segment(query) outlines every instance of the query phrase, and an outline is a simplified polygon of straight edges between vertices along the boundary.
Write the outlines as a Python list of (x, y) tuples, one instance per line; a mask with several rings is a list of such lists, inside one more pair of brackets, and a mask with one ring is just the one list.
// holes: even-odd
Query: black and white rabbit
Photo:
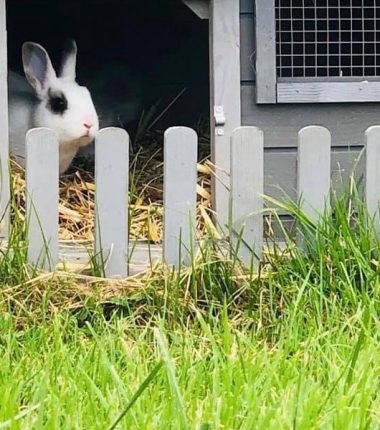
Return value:
[(10, 134), (10, 151), (21, 165), (25, 165), (25, 137), (28, 130), (34, 127), (48, 127), (56, 132), (59, 140), (59, 172), (63, 173), (69, 167), (79, 148), (87, 145), (93, 140), (99, 128), (99, 120), (90, 93), (87, 88), (79, 85), (76, 81), (76, 65), (77, 47), (75, 42), (71, 41), (65, 50), (59, 75), (55, 72), (48, 54), (41, 45), (31, 42), (24, 43), (22, 49), (22, 60), (26, 79), (12, 72), (9, 75), (9, 112)]

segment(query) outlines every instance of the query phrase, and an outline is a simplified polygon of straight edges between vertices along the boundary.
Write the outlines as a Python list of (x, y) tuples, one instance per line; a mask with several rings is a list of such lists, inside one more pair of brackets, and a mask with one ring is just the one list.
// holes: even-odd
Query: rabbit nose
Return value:
[(85, 122), (83, 124), (85, 128), (90, 129), (93, 127), (93, 123), (89, 121)]

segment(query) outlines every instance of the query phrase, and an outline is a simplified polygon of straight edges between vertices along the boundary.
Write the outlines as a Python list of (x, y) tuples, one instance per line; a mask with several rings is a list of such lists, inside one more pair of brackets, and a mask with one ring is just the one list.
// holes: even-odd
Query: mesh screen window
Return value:
[(380, 77), (380, 0), (276, 0), (276, 34), (277, 76), (287, 78), (318, 77)]

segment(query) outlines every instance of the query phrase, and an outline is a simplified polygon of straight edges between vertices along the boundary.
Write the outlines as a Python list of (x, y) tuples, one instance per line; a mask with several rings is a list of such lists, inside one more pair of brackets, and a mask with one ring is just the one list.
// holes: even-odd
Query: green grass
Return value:
[[(3, 315), (1, 319), (0, 428), (25, 429), (108, 429), (128, 404), (144, 380), (163, 358), (164, 364), (121, 421), (119, 428), (153, 429), (206, 428), (250, 429), (255, 428), (328, 428), (347, 429), (376, 428), (380, 415), (378, 391), (380, 380), (380, 355), (378, 342), (380, 327), (375, 310), (371, 308), (359, 309), (343, 322), (335, 308), (325, 325), (316, 318), (306, 330), (304, 316), (294, 308), (276, 330), (282, 335), (277, 343), (265, 341), (258, 328), (246, 327), (235, 328), (225, 313), (219, 318), (205, 320), (198, 314), (189, 328), (166, 329), (154, 321), (143, 328), (137, 327), (128, 319), (100, 322), (79, 329), (73, 317), (57, 315), (47, 324), (16, 330), (9, 315)], [(166, 337), (169, 344), (168, 350), (158, 341)], [(160, 338), (153, 329), (161, 326)]]
[(303, 246), (298, 248), (289, 237), (286, 251), (275, 248), (262, 264), (258, 274), (243, 271), (232, 249), (229, 258), (222, 257), (217, 242), (205, 240), (200, 256), (195, 259), (191, 268), (184, 268), (178, 273), (159, 268), (140, 283), (126, 284), (126, 290), (105, 303), (99, 299), (105, 286), (101, 282), (92, 285), (93, 295), (83, 294), (72, 278), (56, 278), (26, 283), (35, 272), (25, 264), (21, 233), (15, 230), (14, 251), (3, 254), (0, 272), (3, 286), (0, 290), (0, 429), (317, 429), (376, 429), (380, 420), (380, 355), (379, 246), (372, 223), (355, 189), (351, 189), (340, 197), (332, 196), (332, 207), (315, 223), (293, 203), (287, 203), (286, 208), (296, 218), (298, 239)]

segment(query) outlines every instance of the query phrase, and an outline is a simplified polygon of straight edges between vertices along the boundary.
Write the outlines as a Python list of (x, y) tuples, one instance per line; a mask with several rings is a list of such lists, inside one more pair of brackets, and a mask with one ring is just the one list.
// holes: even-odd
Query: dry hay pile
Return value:
[[(161, 242), (163, 229), (163, 165), (162, 136), (155, 133), (137, 150), (132, 152), (130, 167), (130, 202), (129, 206), (130, 218), (130, 238), (144, 240), (156, 243)], [(61, 240), (76, 241), (93, 241), (94, 227), (95, 192), (93, 165), (89, 165), (88, 161), (78, 160), (68, 173), (60, 178), (59, 195), (59, 234)], [(197, 237), (202, 237), (207, 230), (217, 234), (211, 219), (211, 197), (210, 193), (212, 165), (202, 153), (208, 153), (208, 140), (200, 138), (200, 154), (201, 160), (197, 166), (198, 174), (197, 197)], [(21, 218), (25, 218), (25, 174), (18, 166), (14, 166), (12, 173), (13, 190), (18, 214)]]

